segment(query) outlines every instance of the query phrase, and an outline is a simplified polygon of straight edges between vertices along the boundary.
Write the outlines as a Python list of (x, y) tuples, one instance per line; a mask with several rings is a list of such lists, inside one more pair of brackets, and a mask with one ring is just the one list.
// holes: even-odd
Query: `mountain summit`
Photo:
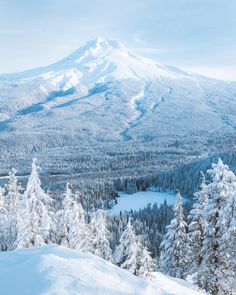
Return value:
[(192, 144), (197, 141), (196, 153), (201, 154), (207, 144), (208, 140), (219, 142), (220, 137), (220, 150), (228, 146), (228, 140), (235, 139), (236, 123), (236, 83), (217, 80), (183, 72), (172, 67), (163, 66), (150, 59), (142, 57), (130, 51), (116, 41), (100, 38), (90, 41), (65, 58), (51, 65), (19, 73), (0, 75), (0, 129), (2, 133), (2, 138), (14, 149), (12, 138), (17, 139), (20, 154), (28, 151), (29, 147), (44, 154), (51, 153), (56, 148), (79, 147), (93, 141), (102, 145), (106, 142), (115, 143), (114, 148), (129, 141), (151, 144), (156, 143), (165, 149), (177, 142), (186, 150), (186, 141), (190, 152), (194, 153)]
[(123, 79), (148, 80), (157, 78), (162, 76), (165, 77), (176, 78), (178, 75), (150, 59), (139, 56), (125, 48), (124, 46), (116, 41), (99, 37), (92, 41), (87, 42), (85, 45), (78, 49), (67, 57), (53, 64), (46, 67), (38, 68), (20, 73), (5, 75), (0, 75), (0, 80), (4, 80), (13, 79), (20, 80), (28, 78), (34, 78), (41, 75), (44, 78), (48, 79), (56, 76), (56, 80), (60, 74), (63, 80), (67, 79), (71, 80), (74, 86), (80, 83), (86, 84), (91, 83), (102, 83), (117, 79)]

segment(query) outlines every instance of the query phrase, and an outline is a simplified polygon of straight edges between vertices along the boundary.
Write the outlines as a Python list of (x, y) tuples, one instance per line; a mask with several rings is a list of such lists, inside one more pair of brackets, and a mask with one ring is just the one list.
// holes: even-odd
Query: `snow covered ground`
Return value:
[(30, 249), (19, 249), (12, 252), (0, 252), (0, 293), (4, 295), (78, 295), (89, 295), (93, 294), (100, 295), (142, 295), (193, 295), (202, 294), (191, 284), (185, 281), (168, 277), (160, 273), (153, 273), (152, 278), (148, 279), (140, 278), (133, 275), (128, 272), (117, 267), (108, 262), (90, 254), (85, 254), (77, 251), (54, 245), (45, 246), (45, 247)]
[(110, 212), (115, 214), (120, 212), (121, 211), (131, 211), (129, 210), (137, 211), (140, 209), (145, 208), (149, 203), (152, 205), (156, 203), (159, 206), (166, 200), (168, 204), (173, 204), (175, 200), (175, 194), (171, 192), (146, 191), (141, 191), (143, 192), (139, 192), (132, 194), (128, 194), (123, 192), (119, 193), (119, 198), (117, 199), (118, 203), (110, 210)]

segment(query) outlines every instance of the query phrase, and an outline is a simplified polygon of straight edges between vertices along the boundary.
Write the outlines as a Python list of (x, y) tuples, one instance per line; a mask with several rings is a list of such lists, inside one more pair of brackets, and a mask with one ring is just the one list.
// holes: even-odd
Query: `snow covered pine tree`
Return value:
[(8, 210), (7, 227), (8, 231), (7, 238), (7, 250), (13, 250), (15, 247), (15, 242), (17, 239), (19, 224), (20, 220), (19, 209), (19, 204), (22, 197), (21, 193), (22, 189), (22, 188), (19, 184), (16, 175), (17, 170), (13, 168), (12, 169), (9, 174), (9, 179), (8, 183), (6, 187), (6, 197), (8, 204)]
[(189, 274), (194, 276), (194, 281), (197, 282), (198, 280), (197, 275), (198, 277), (198, 268), (202, 260), (201, 251), (204, 237), (203, 237), (206, 224), (206, 220), (204, 212), (204, 209), (208, 201), (208, 192), (204, 174), (201, 171), (201, 178), (200, 191), (194, 194), (195, 199), (196, 201), (188, 217), (190, 223), (188, 227), (188, 231), (190, 247), (191, 254), (189, 264)]
[(78, 202), (76, 194), (73, 194), (69, 183), (66, 183), (66, 191), (64, 195), (63, 193), (62, 209), (58, 211), (56, 215), (57, 223), (57, 229), (58, 243), (64, 246), (66, 246), (74, 249), (78, 249), (82, 251), (92, 253), (93, 249), (92, 248), (92, 234), (90, 229), (88, 225), (85, 221), (85, 213), (82, 205)]
[(205, 209), (205, 214), (207, 223), (204, 230), (203, 243), (201, 251), (202, 260), (198, 272), (198, 285), (213, 295), (224, 294), (233, 294), (236, 283), (236, 277), (235, 240), (235, 222), (236, 216), (235, 203), (236, 181), (236, 177), (226, 164), (225, 166), (220, 158), (217, 164), (212, 164), (212, 169), (208, 170), (209, 175), (211, 176), (212, 182), (207, 187), (209, 196), (209, 200)]
[(145, 247), (141, 236), (137, 236), (134, 231), (134, 229), (131, 223), (130, 217), (128, 223), (125, 229), (120, 238), (119, 242), (120, 242), (115, 251), (114, 255), (114, 259), (117, 264), (122, 268), (126, 269), (133, 274), (142, 276), (146, 276), (155, 269), (155, 264), (153, 260), (150, 255), (150, 253), (146, 247)]
[(36, 247), (44, 245), (50, 243), (50, 236), (52, 231), (53, 225), (53, 221), (52, 214), (49, 210), (52, 203), (52, 199), (50, 197), (41, 187), (41, 182), (39, 177), (39, 173), (40, 167), (36, 165), (37, 160), (33, 158), (32, 166), (32, 170), (30, 175), (28, 181), (22, 200), (21, 200), (19, 209), (21, 217), (19, 223), (18, 235), (16, 245), (18, 248), (27, 247)]
[(110, 233), (107, 227), (107, 215), (106, 211), (102, 209), (98, 209), (92, 213), (91, 221), (90, 224), (90, 228), (92, 232), (93, 236), (93, 246), (94, 250), (93, 253), (98, 256), (108, 261), (113, 261), (112, 251), (110, 245)]
[(151, 256), (151, 254), (147, 247), (145, 245), (143, 236), (138, 236), (138, 244), (140, 244), (140, 246), (138, 248), (140, 249), (139, 262), (140, 266), (139, 264), (138, 275), (141, 276), (146, 277), (150, 275), (150, 273), (156, 270), (156, 262)]
[(56, 212), (56, 219), (57, 223), (56, 225), (57, 231), (56, 229), (57, 235), (57, 243), (60, 245), (67, 247), (69, 246), (69, 235), (70, 225), (72, 218), (72, 209), (74, 201), (73, 199), (73, 195), (69, 183), (67, 183), (66, 186), (66, 190), (64, 194), (61, 196), (63, 197), (62, 204), (62, 208)]
[(179, 192), (177, 194), (175, 203), (173, 208), (174, 212), (174, 219), (172, 219), (170, 224), (167, 228), (167, 232), (163, 241), (160, 246), (161, 252), (159, 262), (159, 266), (161, 271), (166, 274), (174, 277), (181, 278), (186, 278), (188, 269), (189, 248), (188, 243), (188, 236), (186, 232), (187, 226), (186, 222), (184, 221), (184, 217), (182, 203), (182, 198)]
[(7, 230), (6, 226), (7, 222), (7, 210), (6, 205), (5, 194), (4, 196), (5, 191), (4, 189), (0, 187), (0, 251), (6, 251), (7, 249)]

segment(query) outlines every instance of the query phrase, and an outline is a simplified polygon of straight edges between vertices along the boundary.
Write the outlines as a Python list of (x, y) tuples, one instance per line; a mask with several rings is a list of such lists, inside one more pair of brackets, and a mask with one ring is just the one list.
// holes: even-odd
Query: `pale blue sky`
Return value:
[(108, 0), (0, 0), (0, 72), (12, 72), (49, 64), (69, 54), (88, 40), (101, 36), (111, 38), (121, 42), (129, 48), (138, 53), (152, 58), (163, 64), (174, 65), (181, 68), (220, 78), (236, 80), (236, 0), (122, 0), (116, 1)]

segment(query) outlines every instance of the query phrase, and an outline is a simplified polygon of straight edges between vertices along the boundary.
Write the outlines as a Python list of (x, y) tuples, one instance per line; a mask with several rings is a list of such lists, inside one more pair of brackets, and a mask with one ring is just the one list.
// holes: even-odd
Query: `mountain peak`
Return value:
[(96, 57), (102, 54), (103, 55), (110, 53), (114, 51), (124, 51), (128, 52), (128, 49), (125, 49), (124, 45), (123, 45), (115, 40), (113, 40), (101, 37), (97, 37), (97, 38), (93, 40), (87, 41), (87, 43), (83, 46), (74, 51), (70, 56), (68, 57), (73, 59), (81, 56), (84, 55), (88, 56), (88, 55)]
[(126, 79), (145, 80), (155, 79), (161, 76), (176, 78), (176, 74), (169, 71), (155, 61), (140, 56), (130, 51), (122, 44), (114, 40), (102, 37), (97, 37), (96, 39), (89, 41), (83, 46), (79, 48), (63, 59), (46, 67), (39, 68), (24, 72), (11, 75), (7, 75), (1, 79), (15, 79), (36, 78), (40, 76), (44, 79), (53, 78), (53, 81), (58, 80), (58, 74), (63, 81), (72, 75), (73, 85), (78, 83), (87, 84), (93, 84), (116, 80)]
[(121, 49), (125, 47), (120, 43), (115, 40), (106, 38), (100, 36), (95, 39), (91, 41), (88, 41), (87, 44), (91, 44), (96, 46), (97, 47), (109, 47), (115, 49)]

